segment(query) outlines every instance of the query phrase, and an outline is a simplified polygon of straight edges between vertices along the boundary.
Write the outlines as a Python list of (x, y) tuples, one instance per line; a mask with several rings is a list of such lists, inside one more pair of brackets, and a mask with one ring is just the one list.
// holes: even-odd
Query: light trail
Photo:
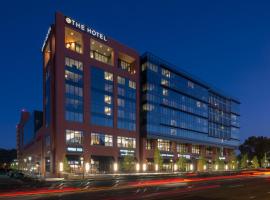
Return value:
[(59, 193), (68, 192), (72, 192), (80, 190), (81, 189), (77, 188), (67, 187), (68, 188), (58, 189), (44, 189), (46, 188), (36, 190), (28, 191), (22, 191), (12, 192), (0, 193), (0, 198), (3, 197), (14, 197), (21, 196), (38, 195), (44, 194)]

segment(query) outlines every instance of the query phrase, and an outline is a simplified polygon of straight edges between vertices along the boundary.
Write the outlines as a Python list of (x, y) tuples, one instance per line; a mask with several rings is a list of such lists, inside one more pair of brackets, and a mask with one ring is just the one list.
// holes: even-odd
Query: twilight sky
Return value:
[(0, 87), (1, 91), (0, 106), (0, 148), (15, 148), (16, 125), (19, 120), (21, 108), (29, 110), (42, 109), (42, 59), (40, 50), (48, 28), (53, 21), (55, 11), (59, 11), (135, 49), (139, 52), (149, 51), (207, 82), (228, 94), (238, 97), (242, 103), (241, 108), (241, 141), (252, 135), (259, 135), (270, 136), (270, 7), (270, 2), (242, 0), (206, 1), (197, 0), (183, 1), (176, 0), (164, 1), (160, 0), (146, 1), (104, 1), (97, 0), (93, 1), (21, 1), (17, 0), (1, 3), (2, 8), (0, 13), (1, 21), (0, 37), (2, 48), (0, 47), (1, 67)]

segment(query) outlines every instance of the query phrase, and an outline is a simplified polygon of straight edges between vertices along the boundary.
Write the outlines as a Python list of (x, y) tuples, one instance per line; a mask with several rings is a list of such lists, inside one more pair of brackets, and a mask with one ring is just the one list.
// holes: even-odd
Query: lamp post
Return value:
[(84, 170), (85, 172), (84, 163), (84, 158), (82, 157), (80, 157), (81, 164), (83, 173), (83, 180), (84, 178)]

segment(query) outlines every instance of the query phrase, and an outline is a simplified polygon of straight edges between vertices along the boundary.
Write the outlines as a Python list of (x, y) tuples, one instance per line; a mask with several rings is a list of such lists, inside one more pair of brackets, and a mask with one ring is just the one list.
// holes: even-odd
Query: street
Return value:
[(70, 187), (63, 188), (62, 192), (55, 190), (48, 190), (43, 193), (38, 191), (31, 194), (23, 193), (13, 193), (9, 196), (0, 195), (0, 199), (10, 200), (20, 199), (25, 200), (29, 199), (48, 200), (55, 200), (59, 199), (64, 200), (72, 200), (76, 199), (85, 200), (90, 199), (121, 200), (153, 199), (173, 199), (196, 200), (245, 200), (249, 199), (270, 200), (270, 179), (269, 174), (259, 174), (247, 174), (227, 176), (207, 177), (202, 177), (200, 178), (196, 177), (184, 178), (172, 177), (160, 179), (145, 180), (145, 179), (129, 181), (115, 181), (113, 185), (109, 186), (102, 185), (97, 186), (85, 185), (79, 189)]

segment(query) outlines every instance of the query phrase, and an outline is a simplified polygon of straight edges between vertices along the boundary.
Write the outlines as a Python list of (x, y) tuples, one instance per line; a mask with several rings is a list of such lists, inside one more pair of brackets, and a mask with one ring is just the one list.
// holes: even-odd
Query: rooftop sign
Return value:
[(66, 23), (71, 25), (82, 31), (83, 31), (97, 38), (106, 42), (107, 42), (107, 38), (104, 34), (97, 31), (92, 28), (89, 27), (76, 21), (69, 17), (65, 17), (65, 19)]

